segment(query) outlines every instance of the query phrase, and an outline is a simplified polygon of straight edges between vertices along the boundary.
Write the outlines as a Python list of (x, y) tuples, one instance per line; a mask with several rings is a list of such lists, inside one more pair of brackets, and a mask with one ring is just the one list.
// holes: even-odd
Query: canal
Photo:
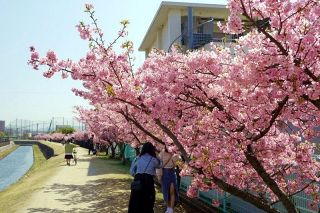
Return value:
[(12, 184), (16, 182), (29, 170), (33, 163), (33, 147), (31, 146), (21, 146), (4, 158), (0, 160), (0, 191), (2, 191), (6, 188)]

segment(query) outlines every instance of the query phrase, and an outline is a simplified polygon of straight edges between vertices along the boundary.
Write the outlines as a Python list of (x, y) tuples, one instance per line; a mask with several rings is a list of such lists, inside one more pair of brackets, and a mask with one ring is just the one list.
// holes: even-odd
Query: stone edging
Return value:
[(14, 144), (14, 142), (10, 141), (10, 144), (5, 146), (0, 147), (0, 152), (4, 151), (11, 148)]
[(38, 141), (15, 141), (15, 144), (20, 145), (32, 145), (37, 144), (39, 147), (41, 151), (45, 157), (47, 159), (52, 158), (50, 157), (54, 156), (54, 152), (53, 148), (50, 147)]

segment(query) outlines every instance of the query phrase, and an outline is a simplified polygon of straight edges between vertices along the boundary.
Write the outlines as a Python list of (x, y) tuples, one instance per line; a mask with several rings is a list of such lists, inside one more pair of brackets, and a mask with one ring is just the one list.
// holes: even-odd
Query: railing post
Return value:
[(188, 7), (188, 47), (189, 49), (193, 49), (193, 11), (192, 7)]

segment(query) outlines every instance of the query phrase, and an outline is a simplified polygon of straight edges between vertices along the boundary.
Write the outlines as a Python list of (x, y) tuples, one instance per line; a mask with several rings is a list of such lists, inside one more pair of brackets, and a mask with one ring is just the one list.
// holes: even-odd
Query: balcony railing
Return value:
[(230, 35), (223, 33), (215, 33), (211, 34), (199, 33), (194, 33), (193, 36), (193, 48), (196, 49), (207, 44), (211, 42), (235, 42), (236, 39), (239, 38), (239, 35)]

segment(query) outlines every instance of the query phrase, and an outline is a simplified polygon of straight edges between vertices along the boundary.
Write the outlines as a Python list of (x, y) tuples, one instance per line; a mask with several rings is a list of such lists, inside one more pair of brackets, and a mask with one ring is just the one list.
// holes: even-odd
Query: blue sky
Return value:
[[(160, 0), (101, 0), (93, 1), (71, 0), (31, 0), (27, 1), (9, 0), (0, 0), (1, 6), (1, 11), (0, 56), (0, 120), (5, 120), (7, 124), (16, 119), (23, 119), (35, 121), (48, 120), (52, 117), (61, 117), (72, 118), (75, 105), (89, 106), (85, 100), (75, 96), (71, 91), (72, 87), (81, 88), (81, 83), (70, 79), (64, 80), (58, 75), (50, 79), (44, 78), (42, 72), (33, 70), (27, 63), (29, 56), (29, 47), (33, 44), (42, 56), (50, 49), (55, 50), (60, 58), (69, 58), (76, 60), (82, 57), (87, 52), (87, 43), (80, 38), (75, 26), (80, 21), (90, 22), (87, 15), (84, 11), (84, 3), (92, 3), (95, 8), (99, 26), (103, 29), (106, 40), (110, 41), (116, 36), (120, 26), (119, 22), (124, 19), (130, 20), (128, 39), (134, 42), (135, 49), (136, 65), (140, 65), (144, 58), (144, 52), (138, 52), (137, 50), (161, 2)], [(189, 2), (223, 4), (225, 0), (213, 0), (193, 1), (186, 0), (182, 2)]]

